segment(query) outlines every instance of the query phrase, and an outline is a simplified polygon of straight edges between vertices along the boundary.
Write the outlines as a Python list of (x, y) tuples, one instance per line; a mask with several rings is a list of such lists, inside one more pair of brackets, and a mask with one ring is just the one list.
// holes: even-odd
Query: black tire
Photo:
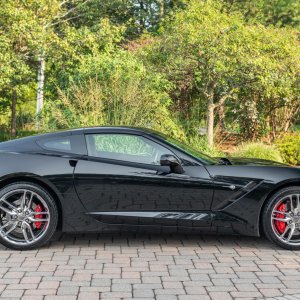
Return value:
[[(49, 193), (45, 189), (38, 185), (33, 183), (25, 182), (15, 182), (17, 183), (10, 184), (6, 186), (0, 190), (0, 198), (7, 194), (7, 193), (22, 189), (30, 191), (37, 194), (40, 198), (41, 197), (48, 207), (49, 219), (51, 220), (47, 223), (47, 227), (43, 233), (40, 239), (29, 244), (24, 244), (20, 245), (13, 243), (6, 239), (0, 233), (0, 243), (8, 248), (16, 250), (30, 250), (38, 248), (44, 245), (51, 239), (55, 232), (57, 227), (59, 214), (57, 206), (55, 201)], [(2, 215), (0, 215), (0, 218), (2, 218)]]
[(290, 250), (300, 250), (300, 242), (292, 244), (291, 242), (285, 241), (279, 238), (277, 234), (274, 231), (274, 224), (272, 227), (272, 212), (274, 208), (278, 205), (279, 201), (290, 195), (300, 195), (300, 187), (295, 186), (293, 187), (288, 187), (280, 190), (267, 200), (262, 212), (262, 225), (265, 236), (273, 243), (285, 249)]

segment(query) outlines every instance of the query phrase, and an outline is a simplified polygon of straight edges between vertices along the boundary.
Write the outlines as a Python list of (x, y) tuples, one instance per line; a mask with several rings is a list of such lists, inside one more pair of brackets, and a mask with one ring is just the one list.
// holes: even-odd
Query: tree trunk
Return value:
[(219, 127), (220, 133), (224, 133), (226, 128), (225, 127), (225, 107), (224, 103), (221, 103), (218, 108), (219, 123)]
[(270, 119), (269, 124), (271, 125), (269, 125), (271, 129), (271, 141), (273, 142), (275, 140), (276, 136), (276, 115), (273, 113), (271, 113), (269, 117)]
[(36, 110), (36, 118), (37, 116), (36, 123), (37, 130), (39, 127), (39, 119), (38, 121), (39, 114), (41, 111), (43, 107), (43, 103), (44, 89), (44, 79), (45, 65), (45, 61), (43, 56), (41, 56), (39, 57), (38, 76), (37, 97)]
[(159, 17), (160, 21), (163, 19), (164, 15), (164, 0), (160, 0), (158, 1), (159, 5)]
[(145, 29), (144, 14), (144, 5), (143, 0), (140, 0), (139, 4), (140, 8), (140, 18), (139, 16), (140, 21), (139, 19), (140, 25), (140, 33), (143, 33), (144, 27)]
[(214, 144), (214, 112), (215, 106), (213, 102), (213, 98), (212, 96), (209, 100), (207, 114), (207, 136), (208, 144), (211, 148)]
[(11, 138), (15, 138), (16, 136), (16, 111), (17, 99), (17, 95), (16, 91), (13, 91), (12, 101), (11, 110), (11, 131), (10, 136), (11, 134)]
[(287, 115), (283, 128), (283, 131), (286, 132), (288, 131), (292, 124), (292, 122), (294, 118), (297, 114), (299, 110), (299, 106), (297, 107), (294, 106), (294, 107), (289, 108), (288, 112), (284, 114)]

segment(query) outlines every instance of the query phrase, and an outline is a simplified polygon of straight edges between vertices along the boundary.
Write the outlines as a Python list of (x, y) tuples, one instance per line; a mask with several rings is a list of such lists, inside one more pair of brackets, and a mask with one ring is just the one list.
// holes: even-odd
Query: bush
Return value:
[(232, 154), (232, 156), (241, 157), (252, 158), (256, 158), (270, 160), (279, 162), (283, 162), (281, 155), (278, 149), (277, 149), (272, 146), (261, 143), (245, 143), (240, 146), (237, 150), (237, 151)]
[[(36, 131), (30, 130), (18, 130), (17, 133), (16, 138), (20, 138), (29, 136), (34, 135), (39, 133), (41, 133)], [(0, 130), (0, 142), (2, 142), (10, 140), (11, 138), (10, 134), (8, 130), (7, 131), (3, 130)]]
[(0, 130), (0, 142), (1, 142), (5, 141), (9, 139), (9, 135), (8, 132)]
[(78, 76), (79, 79), (69, 87), (68, 91), (60, 91), (59, 95), (60, 99), (56, 101), (48, 101), (43, 109), (42, 118), (43, 129), (52, 130), (88, 126), (99, 126), (103, 125), (116, 126), (130, 126), (145, 127), (160, 131), (176, 138), (184, 138), (183, 132), (173, 119), (169, 109), (172, 101), (168, 94), (168, 82), (162, 78), (159, 74), (148, 73), (142, 64), (132, 57), (124, 55), (111, 60), (102, 58), (101, 62), (108, 64), (105, 74), (102, 74), (103, 69), (103, 65), (98, 65), (98, 73)]
[(187, 140), (187, 144), (193, 148), (204, 153), (205, 154), (212, 157), (217, 157), (224, 156), (224, 154), (215, 147), (212, 148), (208, 146), (207, 138), (203, 136), (198, 135), (198, 136), (189, 137)]
[(294, 132), (296, 133), (292, 133), (286, 134), (280, 137), (276, 140), (276, 144), (279, 150), (284, 161), (285, 162), (294, 165), (300, 165), (300, 133), (298, 132)]

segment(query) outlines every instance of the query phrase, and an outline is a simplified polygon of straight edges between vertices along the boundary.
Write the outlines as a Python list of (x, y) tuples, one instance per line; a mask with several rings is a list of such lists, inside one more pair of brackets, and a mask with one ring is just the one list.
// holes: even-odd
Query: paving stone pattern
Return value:
[(9, 250), (0, 245), (0, 299), (28, 299), (32, 300), (47, 299), (82, 299), (86, 300), (101, 299), (119, 299), (198, 300), (215, 299), (219, 300), (234, 299), (300, 299), (300, 252), (287, 251), (274, 246), (265, 239), (261, 238), (210, 235), (208, 236), (171, 234), (173, 235), (138, 234), (121, 233), (123, 234), (60, 235), (48, 245), (38, 250), (21, 252)]

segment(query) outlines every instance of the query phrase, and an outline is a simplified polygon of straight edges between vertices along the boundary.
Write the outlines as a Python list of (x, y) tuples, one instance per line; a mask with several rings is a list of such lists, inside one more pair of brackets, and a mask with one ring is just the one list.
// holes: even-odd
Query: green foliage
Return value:
[(280, 153), (279, 150), (272, 146), (261, 143), (244, 143), (237, 149), (238, 150), (231, 155), (237, 157), (254, 158), (263, 159), (281, 162), (283, 161)]
[[(88, 126), (113, 125), (126, 125), (146, 127), (156, 129), (175, 137), (182, 137), (183, 133), (178, 126), (172, 119), (168, 110), (171, 100), (167, 93), (168, 83), (158, 75), (154, 74), (148, 74), (143, 65), (132, 56), (124, 51), (119, 51), (113, 58), (105, 54), (96, 58), (93, 62), (94, 67), (82, 70), (79, 66), (77, 77), (80, 79), (78, 82), (74, 81), (67, 92), (60, 90), (60, 99), (56, 101), (47, 103), (43, 113), (42, 119), (45, 129), (55, 129)], [(89, 69), (89, 73), (85, 72)]]
[(9, 140), (9, 135), (6, 130), (0, 130), (0, 142), (1, 142)]
[[(29, 130), (21, 130), (17, 132), (16, 138), (20, 138), (30, 136), (38, 133), (37, 131)], [(12, 139), (7, 131), (8, 130), (4, 130), (0, 129), (0, 142), (2, 142)]]
[(211, 108), (213, 118), (214, 114), (221, 105), (228, 107), (228, 114), (232, 119), (237, 119), (242, 133), (249, 139), (266, 134), (272, 130), (274, 134), (290, 126), (291, 118), (298, 111), (299, 99), (300, 50), (297, 31), (284, 28), (276, 28), (247, 24), (241, 17), (223, 12), (220, 3), (215, 1), (190, 1), (186, 9), (177, 13), (172, 20), (168, 20), (163, 29), (160, 38), (145, 51), (147, 59), (154, 70), (165, 73), (173, 85), (172, 95), (175, 100), (175, 109), (180, 112), (180, 118), (188, 118), (194, 121), (193, 126), (198, 126), (207, 115), (207, 111)]
[(117, 125), (134, 125), (154, 128), (183, 139), (183, 132), (192, 137), (190, 143), (208, 153), (214, 153), (215, 149), (209, 149), (204, 139), (198, 137), (199, 128), (206, 125), (209, 116), (213, 116), (212, 125), (223, 124), (222, 130), (229, 130), (232, 126), (246, 139), (253, 140), (265, 135), (271, 135), (274, 139), (279, 132), (286, 131), (292, 126), (300, 107), (300, 63), (299, 30), (300, 2), (296, 0), (144, 0), (7, 0), (0, 4), (0, 124), (8, 128), (11, 117), (12, 99), (17, 99), (17, 116), (12, 124), (17, 124), (18, 130), (34, 128), (36, 101), (37, 75), (39, 57), (43, 58), (46, 64), (44, 93), (45, 107), (40, 117), (44, 129), (50, 130), (61, 128), (106, 124)]
[(187, 144), (193, 148), (209, 156), (214, 157), (221, 157), (225, 154), (216, 147), (217, 146), (211, 147), (208, 146), (207, 138), (198, 134), (199, 135), (190, 136), (192, 137), (187, 138)]
[(19, 10), (19, 3), (15, 3), (12, 1), (7, 1), (1, 3), (0, 16), (0, 64), (1, 68), (0, 83), (0, 110), (3, 114), (10, 108), (13, 95), (18, 98), (26, 99), (25, 95), (33, 75), (32, 69), (30, 67), (31, 60), (29, 54), (34, 40), (30, 34), (34, 36), (39, 33), (34, 31), (34, 23), (31, 19), (27, 11)]
[(242, 0), (244, 1), (236, 0), (223, 0), (224, 8), (229, 12), (235, 12), (237, 11), (242, 13), (247, 21), (252, 22), (259, 22), (265, 25), (273, 25), (282, 27), (287, 26), (298, 27), (300, 24), (300, 2), (297, 0)]
[(276, 140), (276, 144), (285, 162), (294, 165), (300, 165), (300, 135), (299, 131), (294, 133), (284, 134)]
[[(106, 57), (112, 62), (114, 58), (113, 56), (118, 45), (123, 39), (122, 35), (125, 28), (112, 25), (108, 19), (102, 19), (98, 24), (90, 28), (86, 27), (75, 28), (73, 27), (64, 27), (61, 31), (62, 38), (55, 46), (54, 53), (50, 53), (47, 66), (48, 80), (48, 85), (47, 92), (49, 93), (48, 99), (51, 100), (57, 99), (57, 89), (66, 91), (72, 82), (83, 80), (103, 65), (103, 70), (106, 66), (105, 62), (101, 61), (97, 61), (102, 54), (106, 54)], [(100, 62), (102, 65), (98, 66)]]
[[(58, 55), (60, 47), (55, 47), (62, 42), (62, 27), (66, 28), (66, 19), (68, 15), (68, 7), (81, 1), (73, 0), (62, 1), (58, 0), (33, 0), (29, 1), (17, 0), (15, 1), (9, 0), (1, 3), (0, 12), (0, 63), (1, 67), (0, 84), (0, 110), (5, 116), (6, 123), (9, 123), (9, 110), (12, 106), (18, 109), (25, 103), (36, 99), (36, 77), (39, 57), (43, 57), (46, 61), (51, 56)], [(15, 116), (12, 125), (16, 125)]]
[(76, 19), (72, 22), (77, 26), (87, 26), (91, 27), (98, 23), (103, 18), (108, 18), (116, 25), (126, 26), (125, 36), (129, 39), (134, 39), (146, 32), (157, 32), (161, 21), (176, 8), (183, 7), (186, 0), (95, 0), (89, 2), (78, 11), (83, 16), (79, 19)]

